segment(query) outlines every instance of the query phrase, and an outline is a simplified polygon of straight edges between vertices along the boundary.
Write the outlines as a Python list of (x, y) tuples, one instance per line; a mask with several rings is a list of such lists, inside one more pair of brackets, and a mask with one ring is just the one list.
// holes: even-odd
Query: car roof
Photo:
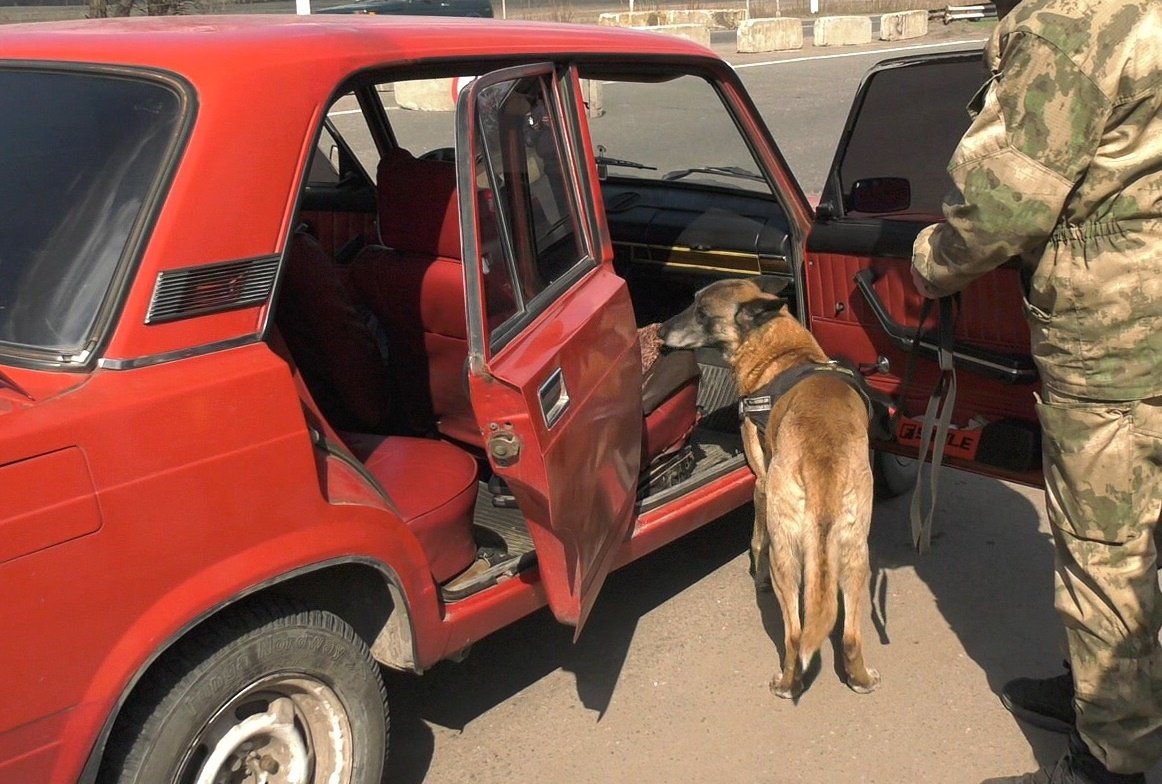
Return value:
[(0, 67), (123, 71), (125, 67), (176, 75), (194, 89), (182, 91), (189, 125), (127, 297), (118, 329), (107, 346), (106, 357), (128, 361), (140, 356), (165, 355), (194, 345), (233, 340), (257, 329), (255, 307), (184, 321), (146, 326), (145, 320), (156, 277), (162, 270), (192, 268), (239, 259), (262, 259), (282, 252), (295, 211), (302, 178), (325, 111), (342, 84), (361, 73), (385, 75), (388, 68), (419, 66), (416, 76), (435, 75), (422, 64), (438, 59), (469, 74), (516, 62), (560, 61), (604, 55), (611, 65), (632, 67), (650, 57), (728, 69), (721, 59), (702, 46), (673, 37), (592, 25), (573, 25), (479, 19), (329, 15), (227, 15), (104, 19), (0, 26)]
[(283, 81), (289, 76), (334, 84), (337, 78), (361, 69), (426, 59), (475, 58), (524, 58), (541, 54), (559, 59), (562, 55), (609, 54), (705, 57), (711, 53), (697, 44), (675, 37), (602, 26), (483, 19), (325, 15), (226, 15), (214, 16), (134, 17), (0, 26), (0, 62), (11, 60), (82, 62), (151, 67), (178, 72), (197, 85), (205, 74), (212, 83), (225, 65), (238, 78), (237, 62), (248, 62), (245, 77), (259, 87), (264, 73)]

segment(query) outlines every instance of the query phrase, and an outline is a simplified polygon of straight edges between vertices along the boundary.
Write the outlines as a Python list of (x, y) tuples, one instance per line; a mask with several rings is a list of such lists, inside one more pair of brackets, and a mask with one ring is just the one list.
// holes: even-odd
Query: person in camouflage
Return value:
[(1047, 509), (1055, 543), (1055, 605), (1065, 624), (1073, 680), (1075, 724), (1063, 759), (1037, 773), (993, 782), (1144, 782), (1144, 774), (1162, 755), (1162, 600), (1157, 581), (1162, 485), (1162, 3), (1157, 0), (1023, 0), (1001, 19), (984, 52), (991, 77), (970, 106), (975, 117), (948, 165), (956, 188), (943, 207), (947, 221), (924, 229), (914, 245), (913, 280), (925, 297), (947, 296), (1012, 257), (1019, 257), (1026, 283), (1026, 312), (1042, 386), (1037, 408), (1042, 428)]

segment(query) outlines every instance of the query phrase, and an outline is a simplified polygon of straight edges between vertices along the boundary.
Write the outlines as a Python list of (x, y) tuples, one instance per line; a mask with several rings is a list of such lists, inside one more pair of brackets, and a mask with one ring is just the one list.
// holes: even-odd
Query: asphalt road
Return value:
[[(849, 691), (838, 678), (833, 646), (826, 645), (810, 686), (797, 705), (776, 698), (767, 689), (782, 644), (781, 617), (771, 594), (756, 593), (748, 573), (749, 509), (741, 510), (611, 576), (579, 641), (544, 610), (486, 639), (461, 663), (443, 662), (421, 677), (390, 674), (394, 714), (389, 780), (393, 784), (487, 784), (520, 781), (633, 784), (660, 782), (971, 783), (986, 777), (1029, 770), (1059, 757), (1065, 737), (1020, 725), (1001, 707), (996, 695), (1003, 682), (1018, 675), (1049, 675), (1060, 671), (1062, 633), (1052, 607), (1052, 559), (1040, 491), (948, 470), (942, 479), (933, 549), (919, 556), (910, 547), (906, 497), (877, 503), (871, 538), (882, 622), (865, 619), (866, 657), (883, 677), (882, 689), (866, 697)], [(735, 63), (807, 193), (818, 192), (856, 87), (874, 60), (903, 53), (901, 44), (876, 44), (869, 51), (809, 49), (777, 56), (737, 56), (724, 45), (722, 54)], [(918, 46), (980, 46), (982, 31), (973, 26), (924, 39)], [(1150, 784), (1162, 784), (1161, 766), (1149, 775)]]

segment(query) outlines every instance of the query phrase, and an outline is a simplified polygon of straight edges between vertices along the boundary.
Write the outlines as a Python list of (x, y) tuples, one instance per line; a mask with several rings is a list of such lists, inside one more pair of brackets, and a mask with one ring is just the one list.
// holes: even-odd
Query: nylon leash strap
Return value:
[[(940, 376), (930, 396), (923, 420), (918, 457), (922, 469), (924, 459), (931, 447), (932, 455), (928, 490), (929, 500), (927, 512), (922, 514), (923, 498), (923, 470), (918, 470), (910, 508), (910, 520), (913, 543), (919, 553), (929, 550), (938, 489), (938, 481), (957, 393), (957, 380), (953, 361), (954, 325), (953, 297), (943, 297), (938, 302), (938, 361)], [(918, 348), (920, 334), (927, 315), (929, 299), (922, 312), (905, 376), (905, 384)]]

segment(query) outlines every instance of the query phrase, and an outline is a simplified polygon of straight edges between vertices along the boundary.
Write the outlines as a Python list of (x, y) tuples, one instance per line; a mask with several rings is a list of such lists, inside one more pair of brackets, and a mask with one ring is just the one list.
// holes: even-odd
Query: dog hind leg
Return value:
[(786, 699), (793, 699), (801, 693), (803, 671), (799, 653), (802, 634), (800, 614), (801, 566), (795, 554), (795, 547), (788, 541), (776, 542), (776, 536), (770, 536), (768, 551), (771, 575), (781, 611), (784, 625), (784, 653), (781, 672), (776, 672), (770, 683), (771, 690), (776, 696)]
[(756, 477), (754, 496), (754, 507), (755, 517), (751, 543), (751, 572), (757, 590), (765, 592), (772, 590), (768, 553), (769, 537), (767, 526), (768, 513), (766, 480), (768, 464), (757, 428), (751, 420), (744, 418), (741, 430), (744, 449), (749, 464)]
[(870, 693), (879, 687), (881, 679), (877, 671), (866, 666), (863, 655), (861, 620), (865, 592), (869, 584), (870, 572), (869, 552), (866, 542), (866, 533), (862, 534), (857, 529), (849, 548), (845, 548), (849, 560), (841, 563), (841, 588), (844, 600), (843, 652), (847, 683), (853, 691), (863, 694)]

